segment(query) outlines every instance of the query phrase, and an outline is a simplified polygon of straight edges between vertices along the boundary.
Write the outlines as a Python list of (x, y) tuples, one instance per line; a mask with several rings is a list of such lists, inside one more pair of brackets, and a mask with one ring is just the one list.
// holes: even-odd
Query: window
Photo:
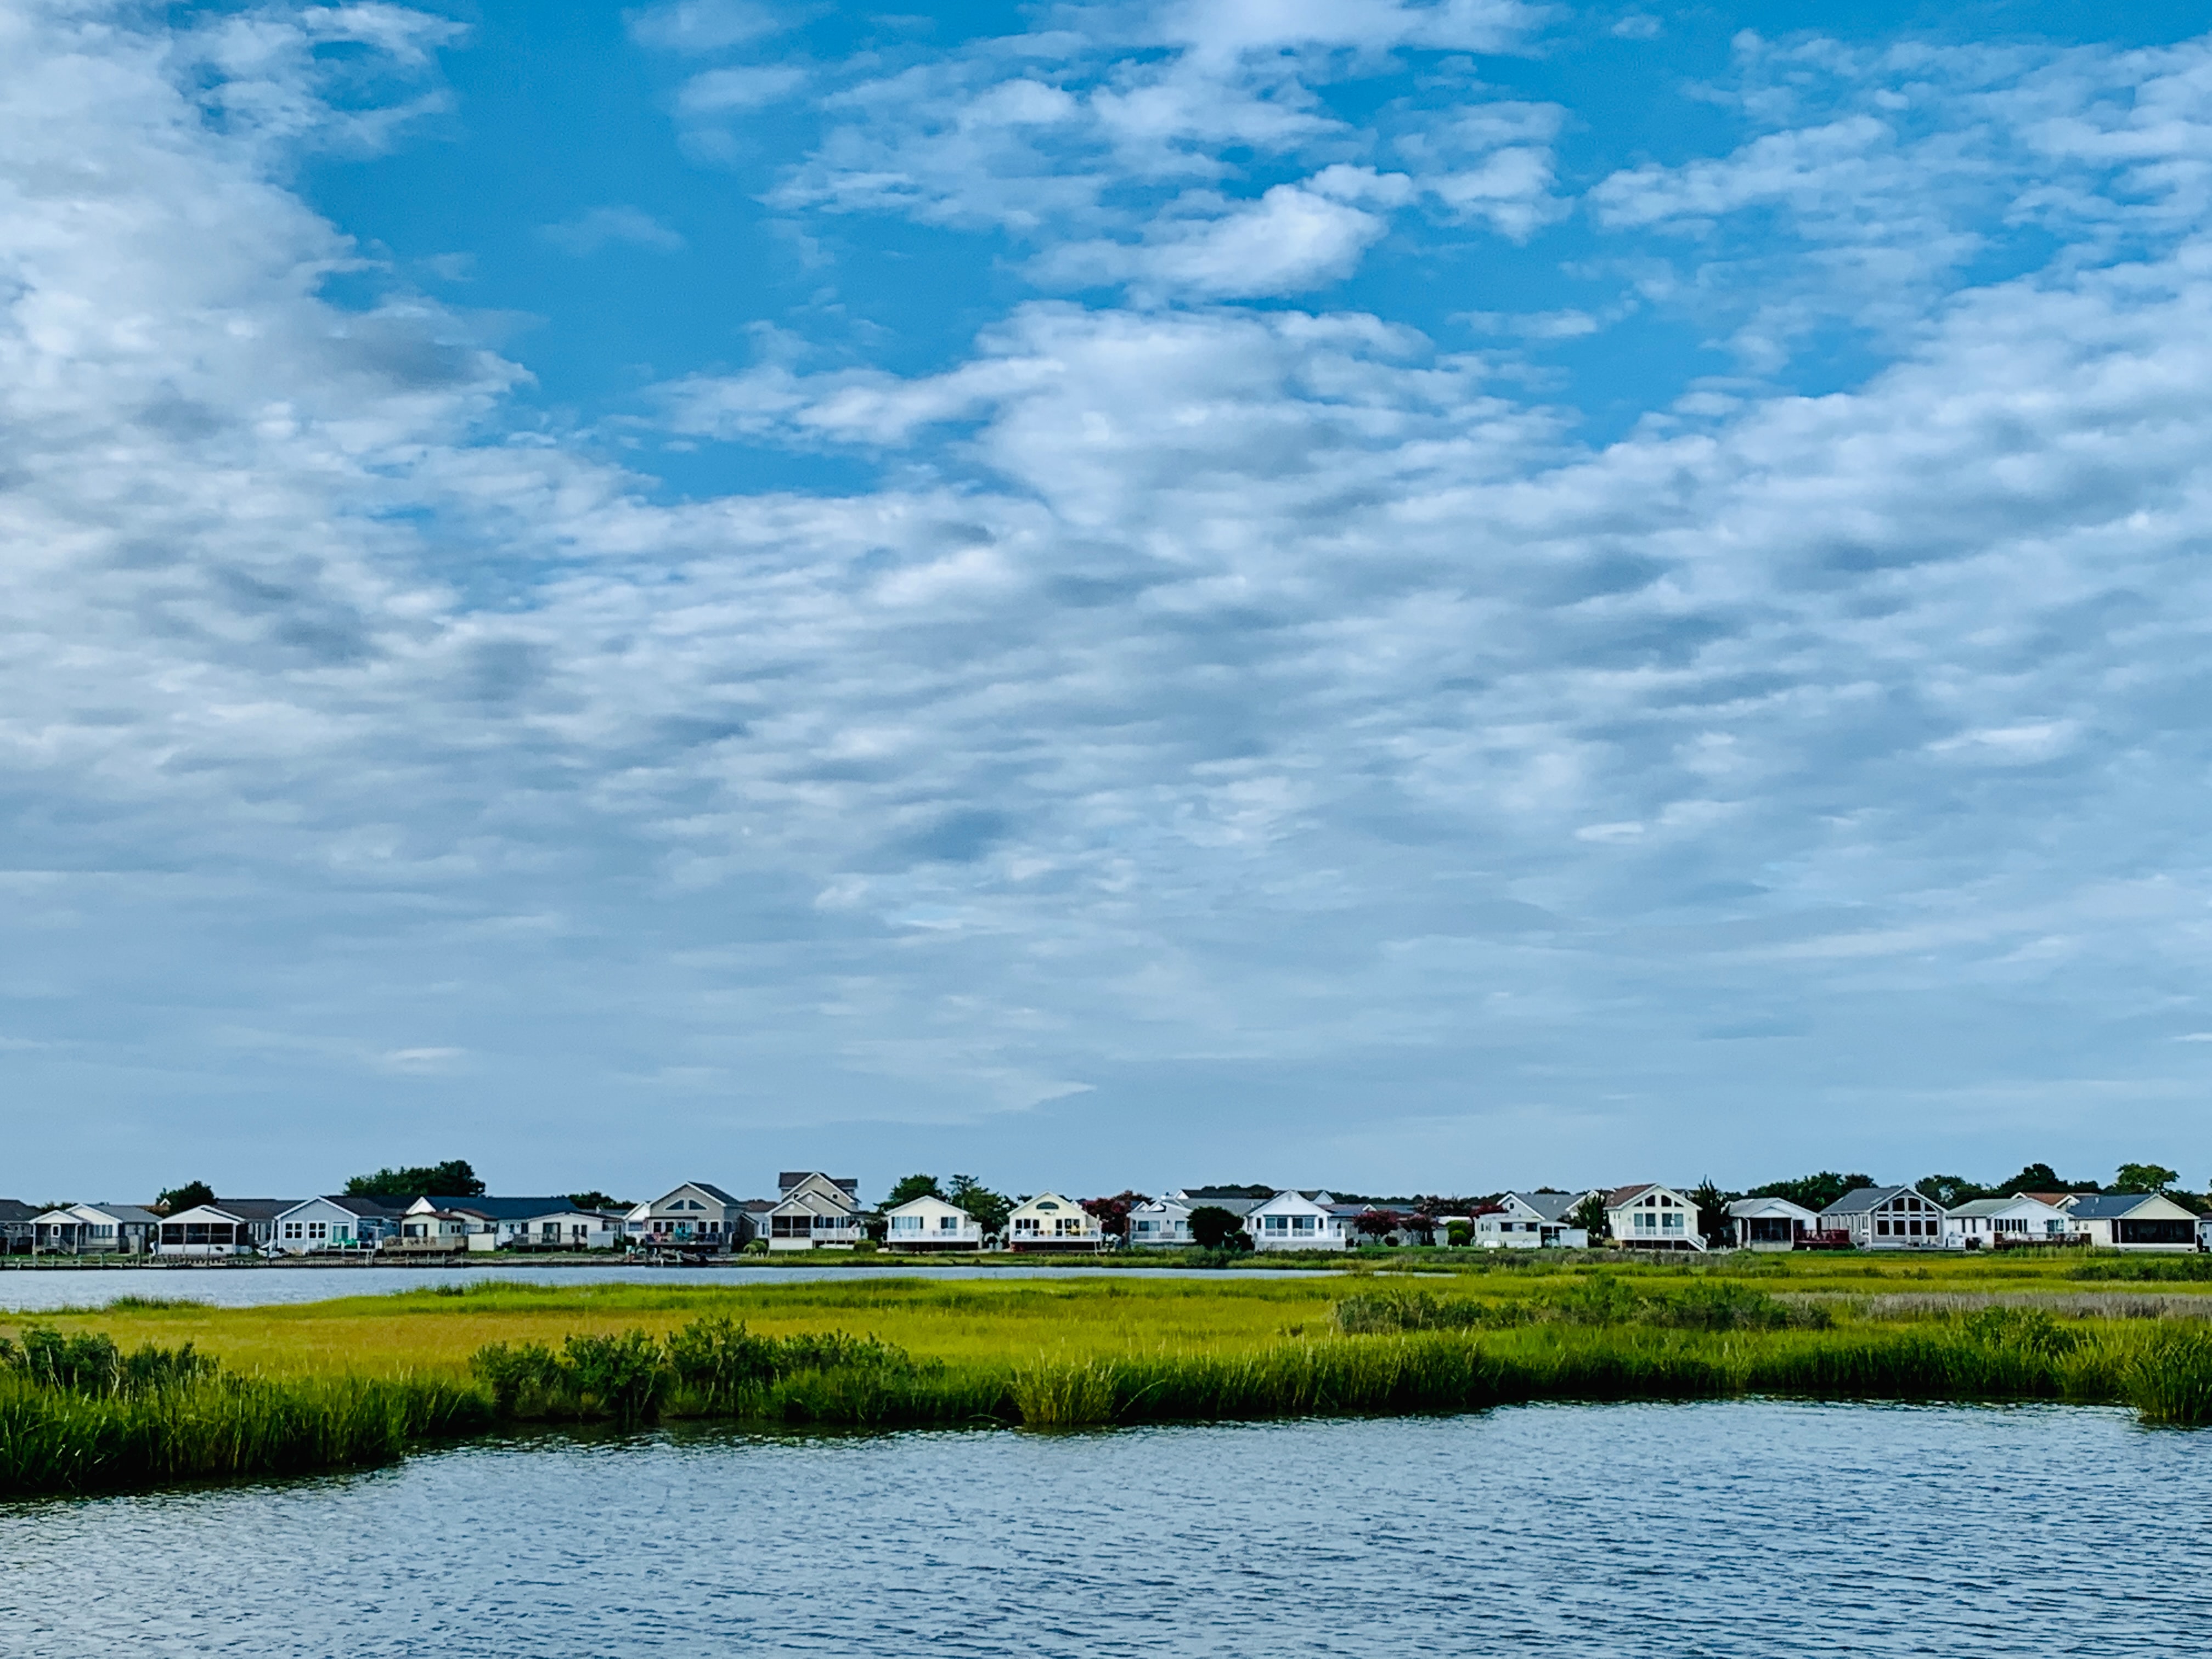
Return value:
[(307, 1223), (307, 1237), (312, 1240), (321, 1240), (326, 1238), (329, 1233), (329, 1224), (319, 1221)]
[(1684, 1230), (1684, 1215), (1679, 1209), (1665, 1214), (1662, 1218), (1664, 1226), (1668, 1231), (1680, 1231)]
[(918, 1215), (894, 1216), (890, 1218), (890, 1231), (896, 1232), (915, 1232), (922, 1230), (923, 1218)]
[(283, 1237), (288, 1240), (296, 1240), (304, 1237), (304, 1224), (298, 1222), (285, 1222), (283, 1225)]
[(1039, 1224), (1036, 1218), (1033, 1217), (1016, 1218), (1012, 1224), (1014, 1232), (1018, 1235), (1034, 1235), (1038, 1232)]
[(1280, 1232), (1288, 1231), (1290, 1217), (1283, 1215), (1271, 1215), (1264, 1218), (1264, 1230), (1272, 1232)]
[(1311, 1232), (1315, 1231), (1317, 1218), (1310, 1215), (1300, 1215), (1292, 1218), (1292, 1231), (1301, 1232)]
[(944, 1215), (938, 1218), (939, 1231), (947, 1232), (957, 1232), (963, 1217), (952, 1215)]
[(1879, 1236), (1887, 1237), (1890, 1232), (1890, 1222), (1887, 1217), (1877, 1218), (1875, 1224), (1875, 1231)]
[(1035, 1207), (1040, 1212), (1057, 1212), (1060, 1206), (1056, 1202), (1047, 1200), (1039, 1202)]

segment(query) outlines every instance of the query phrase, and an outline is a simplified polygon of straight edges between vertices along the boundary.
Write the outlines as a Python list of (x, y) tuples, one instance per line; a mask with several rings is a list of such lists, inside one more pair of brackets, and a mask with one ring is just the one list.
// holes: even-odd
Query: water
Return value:
[(1110, 1656), (1558, 1653), (1646, 1656), (2188, 1654), (2205, 1640), (2212, 1570), (2212, 1436), (2142, 1429), (2118, 1410), (1727, 1404), (1523, 1407), (1460, 1418), (1163, 1428), (1060, 1435), (994, 1431), (774, 1440), (696, 1431), (469, 1446), (362, 1476), (143, 1497), (0, 1505), (0, 1648), (11, 1655), (522, 1656), (806, 1654)]
[(452, 1267), (300, 1267), (97, 1268), (43, 1268), (0, 1272), (0, 1310), (40, 1311), (65, 1307), (100, 1307), (123, 1296), (187, 1298), (225, 1308), (287, 1304), (426, 1288), (432, 1285), (478, 1280), (567, 1285), (607, 1282), (708, 1285), (874, 1277), (947, 1279), (1067, 1276), (1073, 1273), (1137, 1273), (1150, 1277), (1307, 1277), (1325, 1275), (1328, 1269), (1089, 1268), (1067, 1265), (1028, 1267), (956, 1265), (872, 1267), (830, 1266), (673, 1267), (641, 1265), (561, 1266), (465, 1261)]

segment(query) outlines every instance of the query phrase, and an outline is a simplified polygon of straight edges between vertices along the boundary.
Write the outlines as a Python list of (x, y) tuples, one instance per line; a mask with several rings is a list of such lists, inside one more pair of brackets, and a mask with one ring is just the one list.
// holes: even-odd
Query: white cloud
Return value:
[(1255, 203), (1229, 207), (1214, 217), (1170, 216), (1150, 227), (1146, 241), (1135, 245), (1102, 240), (1066, 244), (1051, 250), (1031, 266), (1036, 279), (1048, 287), (1073, 287), (1123, 283), (1144, 289), (1212, 298), (1278, 295), (1301, 292), (1349, 276), (1365, 250), (1385, 233), (1388, 222), (1373, 214), (1300, 185), (1283, 185), (1271, 188)]
[(540, 234), (563, 251), (579, 257), (588, 257), (611, 244), (631, 246), (658, 252), (682, 252), (687, 246), (684, 237), (640, 209), (630, 205), (610, 205), (593, 208), (573, 221), (541, 227)]
[(781, 32), (786, 24), (772, 7), (750, 0), (675, 0), (674, 3), (657, 5), (628, 14), (627, 19), (632, 36), (647, 47), (682, 53), (711, 52)]
[(705, 71), (689, 79), (678, 94), (677, 107), (679, 116), (693, 119), (742, 112), (752, 112), (784, 100), (805, 86), (808, 78), (805, 70), (788, 64), (740, 66)]

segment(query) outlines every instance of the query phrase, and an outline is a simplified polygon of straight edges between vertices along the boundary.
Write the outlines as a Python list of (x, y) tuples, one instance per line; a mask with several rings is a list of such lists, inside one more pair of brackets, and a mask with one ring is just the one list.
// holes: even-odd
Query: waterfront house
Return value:
[(1164, 1200), (1179, 1202), (1193, 1209), (1204, 1206), (1223, 1209), (1242, 1220), (1275, 1195), (1274, 1189), (1254, 1187), (1215, 1187), (1184, 1188), (1163, 1194)]
[(416, 1200), (406, 1214), (437, 1214), (469, 1222), (465, 1248), (478, 1252), (507, 1249), (582, 1250), (617, 1248), (625, 1241), (623, 1216), (580, 1208), (563, 1195), (513, 1197), (475, 1195), (467, 1197), (429, 1196)]
[(1585, 1248), (1589, 1243), (1586, 1230), (1571, 1224), (1571, 1213), (1592, 1194), (1546, 1191), (1510, 1192), (1469, 1218), (1475, 1244), (1483, 1248)]
[(276, 1216), (273, 1239), (278, 1252), (292, 1255), (318, 1254), (331, 1251), (373, 1250), (397, 1235), (404, 1207), (402, 1200), (343, 1194), (306, 1200)]
[(34, 1220), (41, 1212), (39, 1208), (14, 1199), (0, 1199), (0, 1255), (29, 1254), (33, 1248)]
[(688, 1182), (659, 1198), (634, 1206), (623, 1218), (623, 1230), (631, 1246), (647, 1248), (659, 1247), (720, 1252), (738, 1249), (765, 1229), (757, 1228), (755, 1206), (767, 1206), (765, 1200), (740, 1200), (709, 1182)]
[(437, 1207), (434, 1200), (422, 1199), (409, 1207), (400, 1218), (398, 1236), (385, 1244), (385, 1250), (401, 1255), (446, 1255), (467, 1253), (482, 1224), (480, 1218)]
[(1166, 1195), (1132, 1206), (1129, 1214), (1127, 1242), (1132, 1248), (1176, 1248), (1190, 1246), (1195, 1243), (1189, 1231), (1189, 1217), (1193, 1210), (1200, 1206), (1200, 1200), (1187, 1200), (1178, 1195)]
[(981, 1250), (983, 1242), (983, 1230), (980, 1221), (937, 1195), (926, 1194), (885, 1212), (885, 1243), (888, 1249), (902, 1251)]
[(1910, 1187), (1889, 1186), (1857, 1188), (1821, 1211), (1819, 1220), (1822, 1231), (1847, 1233), (1853, 1247), (1886, 1250), (1942, 1248), (1945, 1211), (1942, 1207)]
[(278, 1217), (301, 1203), (297, 1199), (222, 1199), (158, 1218), (159, 1237), (155, 1251), (163, 1256), (212, 1257), (254, 1254), (273, 1244)]
[(1257, 1251), (1343, 1250), (1357, 1243), (1356, 1218), (1365, 1206), (1339, 1204), (1330, 1194), (1322, 1190), (1285, 1189), (1255, 1206), (1244, 1218), (1245, 1229)]
[(1819, 1213), (1785, 1198), (1770, 1195), (1735, 1200), (1727, 1206), (1732, 1242), (1736, 1248), (1762, 1252), (1796, 1249), (1807, 1236), (1820, 1230)]
[(1603, 1200), (1615, 1247), (1639, 1249), (1703, 1251), (1707, 1248), (1698, 1227), (1698, 1208), (1693, 1200), (1680, 1191), (1658, 1184), (1643, 1183), (1618, 1188), (1604, 1194)]
[(1023, 1201), (1010, 1212), (1001, 1247), (1012, 1251), (1097, 1250), (1103, 1243), (1102, 1224), (1075, 1200), (1049, 1191)]
[(780, 1198), (769, 1212), (769, 1246), (773, 1253), (829, 1248), (852, 1249), (864, 1236), (864, 1209), (857, 1196), (856, 1178), (833, 1178), (820, 1171), (786, 1171), (778, 1176)]
[(162, 1218), (146, 1207), (123, 1204), (76, 1204), (36, 1213), (29, 1223), (33, 1251), (76, 1255), (146, 1254)]
[(1984, 1249), (2035, 1243), (2059, 1244), (2078, 1235), (2065, 1210), (2031, 1195), (2016, 1195), (1966, 1201), (1949, 1210), (1942, 1218), (1942, 1240), (1947, 1248)]
[(2074, 1194), (2065, 1211), (2072, 1228), (2087, 1235), (2092, 1246), (2139, 1250), (2192, 1250), (2197, 1249), (2198, 1217), (2164, 1194)]

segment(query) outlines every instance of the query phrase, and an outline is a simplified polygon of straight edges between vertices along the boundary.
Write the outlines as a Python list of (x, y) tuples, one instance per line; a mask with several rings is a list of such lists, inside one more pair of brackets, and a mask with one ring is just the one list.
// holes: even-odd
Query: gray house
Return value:
[(1856, 1188), (1820, 1213), (1820, 1230), (1848, 1232), (1855, 1248), (1880, 1249), (1942, 1249), (1945, 1209), (1908, 1186)]
[(2195, 1250), (2197, 1240), (2197, 1218), (2194, 1213), (2160, 1194), (2093, 1194), (2076, 1196), (2064, 1206), (2073, 1228), (2087, 1235), (2092, 1245), (2127, 1249)]
[(0, 1199), (0, 1254), (27, 1254), (32, 1248), (33, 1218), (41, 1212), (38, 1208), (13, 1199)]

